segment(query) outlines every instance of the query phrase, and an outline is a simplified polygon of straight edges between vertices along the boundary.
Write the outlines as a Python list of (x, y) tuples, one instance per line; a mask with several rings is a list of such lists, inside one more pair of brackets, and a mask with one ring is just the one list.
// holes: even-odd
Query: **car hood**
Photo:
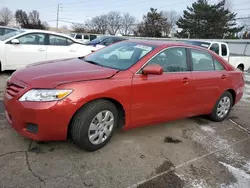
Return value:
[(52, 88), (62, 84), (79, 81), (84, 81), (110, 78), (118, 72), (118, 70), (103, 67), (85, 62), (85, 61), (78, 58), (68, 59), (49, 61), (32, 64), (24, 68), (18, 70), (14, 72), (12, 76), (21, 81), (33, 87), (40, 88)]

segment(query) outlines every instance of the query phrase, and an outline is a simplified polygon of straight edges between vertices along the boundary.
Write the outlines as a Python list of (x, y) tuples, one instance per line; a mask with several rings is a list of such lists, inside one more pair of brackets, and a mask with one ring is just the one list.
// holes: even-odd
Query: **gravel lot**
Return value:
[[(91, 153), (80, 150), (73, 145), (71, 141), (61, 142), (37, 143), (18, 135), (6, 122), (4, 116), (4, 108), (0, 104), (0, 187), (19, 187), (27, 188), (40, 187), (57, 188), (68, 187), (97, 188), (101, 187), (108, 188), (138, 187), (143, 188), (192, 188), (190, 187), (199, 188), (250, 188), (250, 146), (250, 74), (246, 74), (247, 84), (245, 94), (239, 105), (235, 106), (229, 118), (221, 123), (215, 123), (201, 117), (192, 118), (136, 129), (130, 131), (117, 133), (106, 147), (98, 151)], [(2, 98), (5, 81), (11, 73), (8, 72), (0, 75), (0, 93)]]

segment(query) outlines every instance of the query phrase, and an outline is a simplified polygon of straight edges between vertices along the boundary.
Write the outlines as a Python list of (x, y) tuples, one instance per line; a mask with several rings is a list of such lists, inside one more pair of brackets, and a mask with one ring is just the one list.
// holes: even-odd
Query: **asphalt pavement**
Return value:
[[(175, 121), (136, 129), (125, 132), (121, 131), (115, 134), (111, 142), (102, 149), (91, 153), (83, 151), (74, 146), (72, 141), (43, 143), (37, 143), (18, 135), (5, 121), (2, 106), (0, 111), (0, 187), (10, 187), (31, 188), (35, 187), (62, 188), (66, 187), (97, 188), (101, 187), (106, 188), (124, 188), (128, 187), (153, 188), (250, 188), (250, 146), (250, 74), (246, 74), (246, 79), (247, 83), (244, 95), (240, 103), (235, 106), (232, 111), (229, 118), (220, 123), (214, 123), (202, 117), (198, 117)], [(3, 74), (0, 78), (0, 92), (4, 87), (4, 83), (9, 74)]]

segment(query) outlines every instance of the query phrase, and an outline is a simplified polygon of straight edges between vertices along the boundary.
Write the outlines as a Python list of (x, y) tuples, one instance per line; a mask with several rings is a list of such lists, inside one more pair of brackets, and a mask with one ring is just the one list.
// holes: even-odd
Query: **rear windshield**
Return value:
[(211, 43), (199, 41), (183, 41), (186, 43), (192, 45), (203, 47), (207, 49), (208, 49)]
[(19, 31), (14, 31), (4, 35), (0, 36), (0, 40), (3, 41), (8, 39), (12, 37), (21, 33), (26, 32), (22, 30), (17, 30)]

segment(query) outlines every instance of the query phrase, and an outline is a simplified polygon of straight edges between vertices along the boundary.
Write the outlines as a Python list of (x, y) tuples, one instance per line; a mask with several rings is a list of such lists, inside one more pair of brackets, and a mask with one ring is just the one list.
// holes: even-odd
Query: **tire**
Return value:
[(244, 70), (243, 65), (239, 65), (237, 68), (241, 71), (244, 72)]
[[(209, 116), (211, 120), (216, 122), (220, 122), (227, 118), (230, 113), (231, 110), (233, 105), (233, 98), (231, 93), (227, 91), (225, 91), (218, 100), (213, 108), (212, 112)], [(222, 109), (220, 108), (221, 104), (220, 102), (222, 102), (223, 105), (223, 101), (227, 101), (224, 99), (228, 99), (229, 101), (229, 105), (223, 106), (223, 108), (226, 109), (228, 108), (228, 110), (225, 110), (224, 113), (219, 113), (221, 112), (224, 110), (219, 110), (219, 108)], [(226, 104), (225, 102), (224, 104)]]
[[(118, 111), (115, 105), (111, 102), (106, 100), (100, 99), (87, 104), (78, 111), (73, 118), (71, 126), (71, 136), (74, 143), (78, 147), (87, 151), (94, 151), (99, 149), (105, 146), (109, 142), (115, 131), (117, 127), (118, 121)], [(107, 114), (109, 111), (110, 121), (107, 120), (104, 122), (102, 124), (96, 116), (101, 113), (102, 116), (97, 117), (102, 117), (101, 119), (104, 120), (103, 115)], [(91, 140), (91, 133), (93, 138), (98, 134), (97, 140)], [(99, 141), (101, 133), (103, 138), (100, 140), (105, 139), (104, 141)], [(110, 132), (107, 135), (103, 132)], [(111, 123), (113, 126), (111, 131)], [(93, 131), (93, 127), (96, 129)], [(91, 127), (91, 125), (96, 125), (94, 126)], [(112, 117), (113, 119), (113, 124), (112, 122)], [(107, 122), (107, 124), (104, 123)]]

